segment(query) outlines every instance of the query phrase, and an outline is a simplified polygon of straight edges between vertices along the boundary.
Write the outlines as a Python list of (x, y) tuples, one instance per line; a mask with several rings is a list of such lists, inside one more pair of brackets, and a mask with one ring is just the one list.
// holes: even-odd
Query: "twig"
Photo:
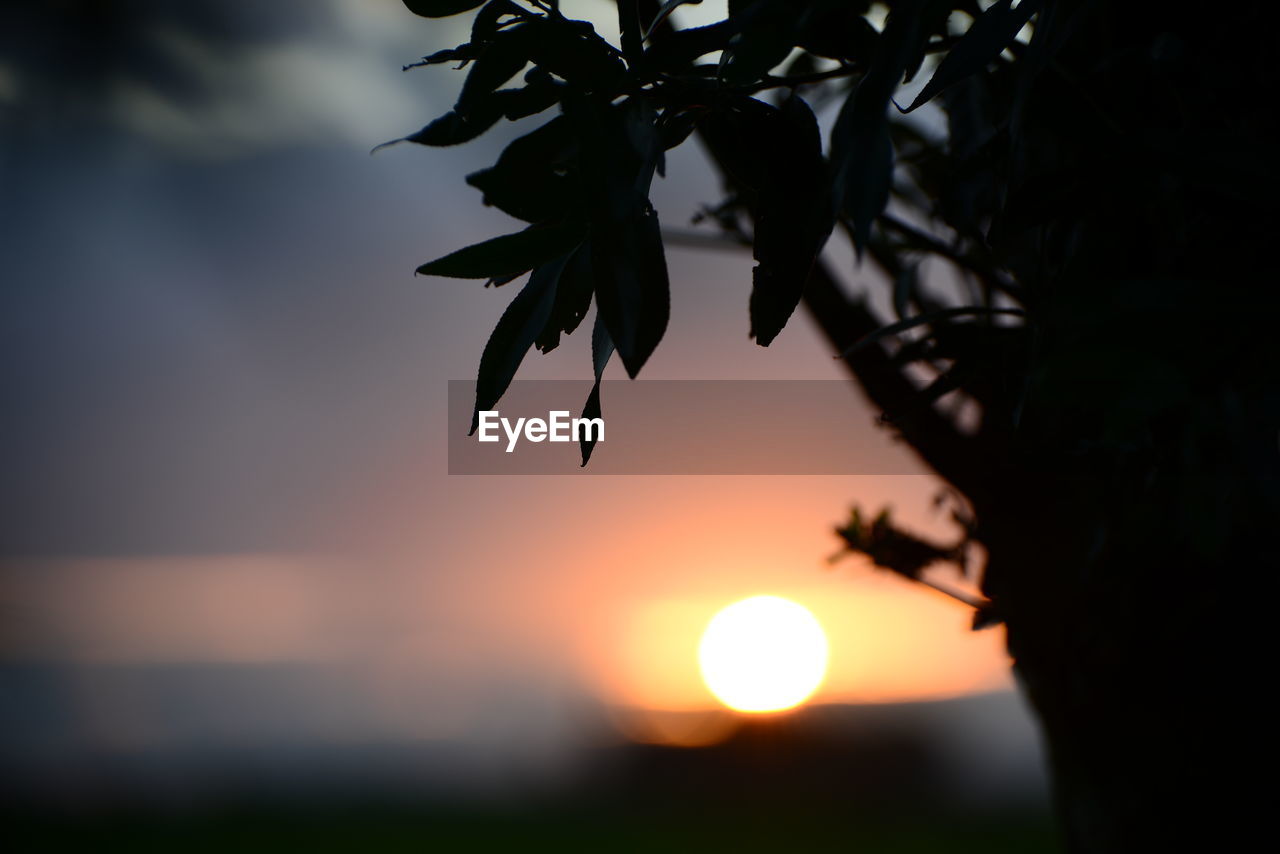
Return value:
[(886, 211), (881, 214), (879, 218), (883, 225), (924, 245), (928, 250), (945, 258), (992, 284), (1002, 292), (1022, 302), (1024, 292), (1020, 286), (993, 268), (984, 267), (937, 238), (894, 216)]

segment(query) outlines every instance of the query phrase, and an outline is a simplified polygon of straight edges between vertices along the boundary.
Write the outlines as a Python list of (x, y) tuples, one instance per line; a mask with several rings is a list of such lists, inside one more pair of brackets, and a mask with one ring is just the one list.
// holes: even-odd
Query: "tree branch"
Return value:
[[(884, 412), (922, 461), (977, 505), (984, 503), (981, 499), (987, 492), (979, 442), (958, 432), (953, 423), (931, 406), (917, 407), (919, 391), (911, 380), (894, 364), (885, 348), (877, 343), (844, 356), (843, 361), (872, 404)], [(848, 299), (826, 264), (819, 260), (809, 277), (802, 304), (837, 353), (847, 351), (856, 341), (884, 326), (863, 301)], [(898, 419), (894, 413), (907, 413)]]
[(1024, 300), (1023, 290), (1019, 285), (995, 268), (985, 266), (956, 250), (946, 243), (885, 211), (879, 217), (881, 224), (917, 243), (924, 249), (949, 260), (958, 266), (976, 275), (984, 281), (988, 282), (1007, 295), (1020, 301)]
[[(968, 498), (975, 507), (982, 505), (988, 492), (979, 442), (958, 432), (954, 424), (932, 406), (918, 407), (919, 391), (911, 380), (895, 365), (883, 347), (877, 343), (843, 357), (843, 361), (872, 404), (884, 412), (922, 461)], [(843, 353), (861, 338), (884, 326), (863, 302), (848, 299), (825, 263), (819, 258), (810, 274), (803, 297), (803, 304), (836, 352)], [(703, 147), (724, 182), (731, 185), (727, 171), (703, 139)], [(653, 0), (638, 0), (643, 14), (657, 15), (657, 5)], [(664, 21), (651, 36), (658, 38), (670, 30), (670, 21)], [(895, 413), (906, 413), (895, 419)]]

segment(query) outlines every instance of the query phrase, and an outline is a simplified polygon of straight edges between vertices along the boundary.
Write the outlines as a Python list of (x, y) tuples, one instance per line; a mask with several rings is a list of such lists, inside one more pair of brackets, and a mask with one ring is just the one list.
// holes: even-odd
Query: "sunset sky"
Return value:
[[(461, 177), (492, 162), (504, 143), (533, 124), (506, 125), (472, 145), (439, 151), (403, 144), (370, 156), (372, 146), (412, 131), (448, 108), (463, 77), (442, 67), (402, 73), (399, 65), (460, 40), (462, 19), (437, 25), (409, 15), (398, 0), (285, 4), (297, 18), (245, 4), (237, 36), (213, 38), (178, 14), (140, 36), (186, 83), (169, 87), (140, 67), (116, 67), (93, 102), (47, 100), (62, 85), (0, 61), (0, 117), (17, 116), (0, 149), (0, 233), (6, 269), (0, 320), (3, 480), (0, 490), (0, 665), (60, 711), (52, 724), (29, 709), (8, 712), (8, 756), (52, 756), (64, 749), (153, 749), (203, 738), (422, 739), (473, 743), (477, 752), (573, 732), (577, 705), (676, 713), (716, 708), (697, 671), (697, 637), (719, 607), (757, 593), (781, 594), (807, 606), (831, 640), (830, 672), (813, 703), (926, 700), (1011, 689), (1001, 630), (972, 634), (964, 606), (853, 560), (827, 565), (849, 505), (890, 505), (908, 527), (950, 539), (950, 522), (930, 509), (939, 485), (884, 431), (867, 429), (876, 415), (849, 390), (849, 429), (916, 474), (849, 476), (448, 476), (447, 381), (473, 378), (485, 339), (514, 291), (482, 288), (480, 282), (413, 277), (416, 264), (519, 225), (483, 205)], [(672, 326), (643, 375), (650, 379), (844, 379), (837, 361), (801, 315), (765, 350), (746, 337), (750, 256), (671, 247)], [(719, 191), (692, 143), (676, 152), (654, 198), (665, 224), (684, 228), (699, 203), (716, 201)], [(590, 382), (589, 323), (552, 354), (527, 358), (520, 377)], [(854, 288), (874, 281), (837, 250), (830, 258)], [(176, 671), (198, 674), (189, 690), (164, 687)], [(203, 712), (173, 712), (173, 696)]]

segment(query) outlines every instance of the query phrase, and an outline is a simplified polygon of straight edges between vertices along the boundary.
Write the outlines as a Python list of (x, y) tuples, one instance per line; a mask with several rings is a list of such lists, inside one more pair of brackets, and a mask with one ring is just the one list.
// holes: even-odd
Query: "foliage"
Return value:
[[(934, 53), (946, 57), (912, 108), (997, 61), (1038, 4), (1001, 2), (983, 14), (971, 3), (900, 2), (881, 31), (868, 23), (869, 4), (827, 0), (806, 4), (801, 12), (782, 0), (733, 2), (727, 19), (711, 26), (675, 29), (672, 13), (681, 3), (618, 3), (621, 45), (608, 44), (588, 22), (566, 19), (554, 3), (498, 1), (422, 0), (406, 3), (416, 13), (436, 18), (478, 8), (468, 43), (424, 57), (416, 66), (455, 62), (468, 71), (455, 108), (404, 140), (426, 145), (451, 145), (471, 140), (501, 121), (554, 112), (548, 122), (511, 143), (494, 166), (466, 177), (487, 203), (531, 224), (526, 230), (463, 249), (418, 268), (424, 274), (490, 279), (497, 285), (534, 270), (488, 343), (481, 366), (477, 407), (489, 407), (499, 398), (531, 346), (547, 352), (578, 325), (593, 298), (599, 310), (594, 361), (615, 348), (630, 377), (637, 375), (663, 336), (670, 308), (661, 228), (648, 196), (654, 175), (663, 171), (664, 153), (698, 133), (725, 171), (730, 197), (718, 210), (720, 224), (749, 231), (756, 263), (749, 306), (751, 335), (763, 346), (775, 339), (801, 301), (806, 281), (837, 222), (846, 225), (859, 247), (880, 258), (903, 250), (927, 255), (938, 247), (912, 243), (913, 234), (871, 233), (891, 194), (904, 201), (927, 193), (943, 149), (911, 126), (891, 120), (893, 91)], [(810, 101), (829, 92), (843, 99), (827, 156)], [(977, 14), (977, 24), (966, 36), (954, 36), (948, 23), (952, 7)], [(899, 303), (904, 311), (926, 303), (911, 275), (903, 274)], [(893, 137), (915, 173), (894, 193)], [(942, 251), (974, 267), (970, 249), (948, 244)]]
[[(749, 332), (761, 346), (774, 340), (803, 300), (885, 419), (970, 504), (980, 541), (999, 537), (1001, 491), (1023, 487), (1016, 474), (1084, 475), (1057, 484), (1079, 517), (1072, 547), (1094, 561), (1119, 530), (1151, 533), (1171, 514), (1189, 522), (1184, 548), (1209, 558), (1231, 537), (1231, 519), (1208, 509), (1228, 488), (1215, 480), (1203, 497), (1142, 502), (1142, 471), (1201, 473), (1239, 440), (1220, 433), (1255, 420), (1270, 425), (1277, 407), (1259, 311), (1276, 300), (1252, 286), (1251, 260), (1274, 218), (1275, 172), (1265, 151), (1269, 114), (1246, 94), (1276, 76), (1257, 50), (1230, 48), (1221, 37), (1200, 39), (1196, 15), (1052, 0), (990, 3), (896, 0), (878, 25), (870, 2), (734, 0), (723, 22), (677, 29), (680, 2), (618, 1), (619, 46), (544, 0), (490, 0), (477, 10), (468, 43), (425, 57), (417, 66), (457, 61), (467, 72), (455, 109), (404, 139), (429, 146), (459, 143), (506, 119), (545, 113), (551, 118), (507, 146), (495, 165), (467, 177), (490, 204), (530, 224), (525, 230), (463, 249), (418, 268), (420, 273), (483, 278), (500, 285), (533, 271), (490, 339), (481, 362), (477, 407), (497, 402), (529, 349), (551, 350), (597, 305), (592, 351), (596, 379), (587, 408), (599, 412), (599, 377), (613, 350), (635, 378), (664, 335), (670, 306), (662, 231), (648, 194), (669, 150), (697, 135), (724, 179), (726, 197), (705, 217), (754, 251)], [(838, 228), (891, 285), (896, 320), (878, 318), (864, 302), (846, 299), (820, 255)], [(479, 3), (409, 2), (420, 14), (446, 15)], [(900, 85), (929, 76), (904, 109), (896, 100)], [(947, 272), (961, 287), (948, 292), (927, 284)], [(813, 105), (832, 122), (825, 145)], [(1216, 382), (1215, 410), (1205, 410), (1203, 390)], [(1276, 504), (1275, 490), (1256, 479), (1260, 499)]]

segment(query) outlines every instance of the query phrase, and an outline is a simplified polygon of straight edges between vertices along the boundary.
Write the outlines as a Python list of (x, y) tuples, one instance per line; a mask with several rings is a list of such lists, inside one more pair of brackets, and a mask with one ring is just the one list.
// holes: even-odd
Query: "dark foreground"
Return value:
[(508, 809), (416, 812), (367, 809), (339, 809), (330, 811), (210, 812), (193, 815), (6, 816), (7, 850), (19, 852), (106, 851), (153, 852), (265, 852), (582, 851), (605, 852), (858, 852), (862, 853), (965, 852), (1033, 854), (1058, 851), (1052, 828), (1042, 816), (931, 817), (917, 820), (904, 817), (836, 816), (817, 811), (769, 812), (727, 810), (558, 810), (539, 812)]

